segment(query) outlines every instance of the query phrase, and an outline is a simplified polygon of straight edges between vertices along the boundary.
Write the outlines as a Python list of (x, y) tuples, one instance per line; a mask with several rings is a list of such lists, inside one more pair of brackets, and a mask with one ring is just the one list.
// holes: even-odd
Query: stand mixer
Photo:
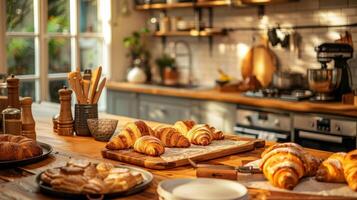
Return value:
[[(324, 43), (315, 48), (315, 50), (317, 53), (317, 59), (321, 64), (321, 69), (308, 69), (307, 73), (309, 86), (311, 90), (315, 92), (315, 96), (311, 100), (318, 101), (328, 101), (341, 100), (343, 94), (351, 92), (350, 83), (350, 79), (351, 79), (347, 62), (348, 59), (352, 58), (353, 54), (353, 48), (349, 44), (335, 43)], [(328, 69), (326, 64), (330, 62), (334, 59), (334, 68)]]

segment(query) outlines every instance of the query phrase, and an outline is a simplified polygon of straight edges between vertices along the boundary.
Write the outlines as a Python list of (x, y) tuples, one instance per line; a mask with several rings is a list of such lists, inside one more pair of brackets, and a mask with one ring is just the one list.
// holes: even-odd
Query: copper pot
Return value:
[(163, 73), (163, 84), (166, 85), (178, 85), (178, 82), (179, 74), (176, 68), (169, 67), (165, 67)]

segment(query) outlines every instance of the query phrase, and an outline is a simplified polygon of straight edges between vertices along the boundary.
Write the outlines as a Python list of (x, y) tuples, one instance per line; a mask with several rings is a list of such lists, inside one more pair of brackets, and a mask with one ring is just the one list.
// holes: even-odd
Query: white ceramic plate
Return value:
[(243, 200), (248, 199), (248, 193), (247, 188), (238, 182), (220, 179), (202, 178), (198, 178), (196, 179), (174, 179), (162, 181), (158, 186), (157, 191), (161, 198), (165, 200), (211, 200), (215, 199), (228, 200)]

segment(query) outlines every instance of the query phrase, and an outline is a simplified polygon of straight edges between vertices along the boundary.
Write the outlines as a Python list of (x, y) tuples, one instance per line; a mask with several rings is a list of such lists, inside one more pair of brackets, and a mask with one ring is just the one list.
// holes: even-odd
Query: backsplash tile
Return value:
[[(256, 8), (222, 8), (214, 9), (214, 26), (223, 28), (232, 27), (271, 27), (279, 24), (283, 26), (318, 25), (335, 25), (351, 23), (357, 23), (357, 8), (352, 6), (357, 6), (356, 1), (350, 0), (300, 0), (302, 1), (276, 5), (266, 6), (266, 15), (262, 18), (258, 17)], [(245, 54), (253, 43), (253, 36), (260, 32), (252, 31), (237, 31), (229, 33), (227, 37), (215, 37), (214, 41), (212, 54), (210, 55), (207, 38), (168, 38), (168, 44), (178, 40), (183, 40), (189, 43), (193, 53), (193, 74), (199, 84), (209, 85), (213, 85), (214, 81), (218, 74), (216, 69), (220, 67), (225, 71), (236, 78), (241, 80), (240, 65)], [(324, 42), (331, 42), (339, 38), (340, 34), (347, 30), (351, 31), (355, 48), (357, 46), (357, 28), (333, 28), (303, 29), (295, 30), (302, 36), (301, 51), (300, 59), (296, 53), (279, 47), (270, 47), (278, 57), (281, 69), (286, 70), (290, 70), (306, 74), (306, 68), (321, 66), (316, 60), (314, 47)], [(192, 11), (187, 10), (169, 11), (169, 16), (184, 16), (184, 19), (194, 19), (187, 16), (192, 16)], [(152, 43), (155, 49), (161, 48), (161, 40), (157, 38)], [(154, 56), (161, 52), (157, 51)], [(286, 31), (291, 33), (291, 29)]]

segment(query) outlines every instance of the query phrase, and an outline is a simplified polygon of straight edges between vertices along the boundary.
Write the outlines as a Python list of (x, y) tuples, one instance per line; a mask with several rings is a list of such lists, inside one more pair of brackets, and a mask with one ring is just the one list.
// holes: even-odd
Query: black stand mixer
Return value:
[[(349, 68), (347, 62), (348, 59), (352, 58), (353, 54), (353, 48), (349, 44), (335, 43), (324, 43), (315, 48), (315, 50), (317, 53), (317, 59), (321, 64), (321, 69), (308, 69), (308, 78), (310, 89), (316, 93), (312, 100), (319, 101), (328, 101), (341, 100), (343, 94), (351, 92), (350, 82), (351, 77), (349, 72)], [(327, 63), (332, 62), (330, 61), (334, 60), (334, 68), (330, 69), (327, 68)]]

